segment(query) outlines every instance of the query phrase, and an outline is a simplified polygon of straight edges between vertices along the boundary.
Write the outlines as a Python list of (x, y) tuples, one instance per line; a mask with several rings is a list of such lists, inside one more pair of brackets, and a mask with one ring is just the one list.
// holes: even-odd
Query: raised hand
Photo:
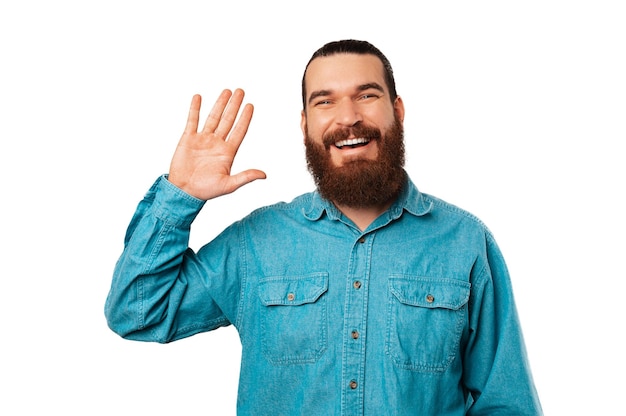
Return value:
[(217, 99), (201, 131), (198, 131), (201, 98), (198, 94), (193, 97), (185, 130), (178, 144), (170, 166), (169, 181), (194, 197), (204, 200), (210, 199), (233, 192), (242, 186), (258, 179), (265, 179), (266, 175), (262, 170), (251, 169), (232, 175), (231, 170), (234, 158), (245, 136), (253, 114), (253, 107), (250, 103), (244, 106), (237, 121), (237, 115), (243, 101), (244, 91), (237, 88), (234, 92), (225, 89)]

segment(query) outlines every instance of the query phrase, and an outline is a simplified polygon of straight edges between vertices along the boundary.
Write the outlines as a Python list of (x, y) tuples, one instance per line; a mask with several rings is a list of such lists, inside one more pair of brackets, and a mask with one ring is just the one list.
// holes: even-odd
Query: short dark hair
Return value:
[(324, 45), (313, 54), (306, 66), (302, 79), (302, 93), (303, 109), (306, 109), (306, 93), (305, 80), (307, 71), (310, 64), (313, 60), (319, 57), (325, 57), (337, 54), (344, 53), (348, 54), (373, 55), (379, 58), (383, 66), (386, 85), (390, 94), (390, 98), (393, 103), (397, 97), (395, 82), (392, 66), (384, 54), (377, 48), (369, 42), (360, 40), (346, 39), (348, 40), (342, 40), (330, 42)]

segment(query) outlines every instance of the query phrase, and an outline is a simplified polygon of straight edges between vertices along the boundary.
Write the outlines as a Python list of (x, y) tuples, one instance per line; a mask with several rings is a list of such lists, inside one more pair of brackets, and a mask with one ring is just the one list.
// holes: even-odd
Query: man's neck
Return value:
[(362, 231), (363, 231), (383, 213), (390, 207), (393, 201), (389, 201), (383, 205), (372, 207), (365, 207), (355, 208), (346, 206), (334, 205), (347, 217)]

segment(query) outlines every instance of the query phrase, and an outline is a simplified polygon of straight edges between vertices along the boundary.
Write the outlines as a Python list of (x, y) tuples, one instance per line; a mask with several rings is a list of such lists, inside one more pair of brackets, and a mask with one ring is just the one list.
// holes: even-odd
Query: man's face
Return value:
[(302, 113), (301, 125), (305, 139), (307, 162), (318, 187), (323, 196), (340, 205), (361, 207), (381, 205), (396, 195), (404, 179), (404, 156), (403, 127), (404, 107), (399, 97), (392, 103), (385, 83), (382, 63), (375, 55), (338, 54), (327, 57), (317, 58), (310, 63), (305, 77), (306, 109)]

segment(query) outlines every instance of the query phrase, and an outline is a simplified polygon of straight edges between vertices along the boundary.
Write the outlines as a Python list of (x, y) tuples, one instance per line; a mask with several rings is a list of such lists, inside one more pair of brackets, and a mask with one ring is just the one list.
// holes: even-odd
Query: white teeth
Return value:
[(370, 141), (369, 140), (364, 138), (354, 138), (352, 139), (348, 139), (336, 142), (335, 145), (336, 147), (340, 148), (344, 146), (349, 146), (366, 143)]

